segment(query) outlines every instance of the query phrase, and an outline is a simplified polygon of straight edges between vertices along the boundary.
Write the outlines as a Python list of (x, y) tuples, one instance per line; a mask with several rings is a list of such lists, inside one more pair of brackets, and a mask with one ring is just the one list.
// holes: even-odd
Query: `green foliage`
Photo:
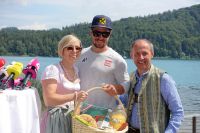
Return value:
[(32, 86), (36, 88), (37, 90), (41, 101), (42, 109), (43, 111), (45, 108), (45, 106), (42, 92), (42, 86), (40, 80), (36, 79), (37, 80), (31, 80)]
[[(168, 11), (161, 14), (145, 16), (146, 17), (134, 17), (124, 18), (118, 21), (113, 21), (113, 29), (111, 38), (109, 42), (109, 45), (123, 56), (129, 57), (130, 47), (133, 40), (141, 38), (146, 38), (153, 42), (155, 49), (155, 57), (164, 57), (184, 59), (200, 58), (200, 5), (196, 5), (191, 7), (190, 7), (172, 11)], [(78, 36), (82, 41), (84, 47), (88, 47), (91, 43), (91, 39), (89, 35), (89, 29), (90, 24), (86, 23), (80, 23), (67, 27), (63, 27), (62, 30), (56, 29), (34, 31), (32, 30), (19, 30), (14, 27), (5, 28), (0, 30), (0, 55), (10, 55), (45, 56), (50, 56), (54, 57), (57, 56), (57, 43), (64, 35), (69, 34), (74, 34)]]

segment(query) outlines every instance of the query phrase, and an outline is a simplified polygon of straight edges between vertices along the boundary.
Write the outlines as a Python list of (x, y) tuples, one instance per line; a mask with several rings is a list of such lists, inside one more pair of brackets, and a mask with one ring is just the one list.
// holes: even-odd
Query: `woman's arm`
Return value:
[(77, 99), (82, 101), (86, 99), (88, 95), (86, 92), (82, 91), (76, 92), (69, 94), (60, 94), (56, 93), (57, 87), (57, 81), (54, 79), (45, 79), (47, 80), (42, 80), (43, 96), (45, 105), (48, 106), (55, 106), (63, 104), (67, 102), (69, 102), (75, 100), (77, 96)]

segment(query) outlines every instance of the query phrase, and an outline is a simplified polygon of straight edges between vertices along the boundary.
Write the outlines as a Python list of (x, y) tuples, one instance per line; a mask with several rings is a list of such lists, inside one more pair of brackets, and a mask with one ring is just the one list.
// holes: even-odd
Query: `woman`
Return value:
[(61, 58), (61, 61), (59, 63), (47, 66), (42, 76), (42, 82), (43, 94), (44, 102), (47, 107), (47, 111), (44, 114), (43, 118), (41, 122), (41, 133), (70, 133), (72, 132), (71, 125), (71, 117), (69, 112), (74, 109), (74, 100), (78, 100), (82, 101), (86, 99), (88, 95), (85, 91), (80, 91), (80, 86), (79, 82), (80, 82), (78, 75), (78, 71), (74, 64), (79, 56), (80, 56), (82, 48), (80, 40), (75, 36), (73, 35), (65, 35), (60, 41), (58, 45), (58, 54)]

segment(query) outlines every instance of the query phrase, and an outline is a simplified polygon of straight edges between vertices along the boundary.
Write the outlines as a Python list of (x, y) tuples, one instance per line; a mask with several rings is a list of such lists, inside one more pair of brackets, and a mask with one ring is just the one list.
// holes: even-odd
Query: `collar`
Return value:
[(136, 69), (135, 74), (136, 80), (141, 79), (139, 78), (143, 78), (147, 76), (150, 70), (148, 70), (148, 71), (144, 73), (140, 76), (139, 75), (138, 71)]

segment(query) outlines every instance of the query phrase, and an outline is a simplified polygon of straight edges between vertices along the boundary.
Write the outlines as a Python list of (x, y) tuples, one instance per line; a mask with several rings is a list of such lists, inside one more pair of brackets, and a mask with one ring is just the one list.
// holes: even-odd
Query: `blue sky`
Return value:
[(165, 11), (187, 7), (189, 7), (196, 4), (200, 4), (200, 0), (0, 0), (0, 29), (6, 27), (17, 27), (20, 29), (31, 29), (36, 30), (41, 29), (60, 28), (80, 23), (86, 22), (90, 23), (93, 17), (98, 14), (103, 14), (109, 16), (113, 20), (118, 20), (122, 18), (132, 17), (139, 16), (145, 16), (147, 15), (161, 13)]

